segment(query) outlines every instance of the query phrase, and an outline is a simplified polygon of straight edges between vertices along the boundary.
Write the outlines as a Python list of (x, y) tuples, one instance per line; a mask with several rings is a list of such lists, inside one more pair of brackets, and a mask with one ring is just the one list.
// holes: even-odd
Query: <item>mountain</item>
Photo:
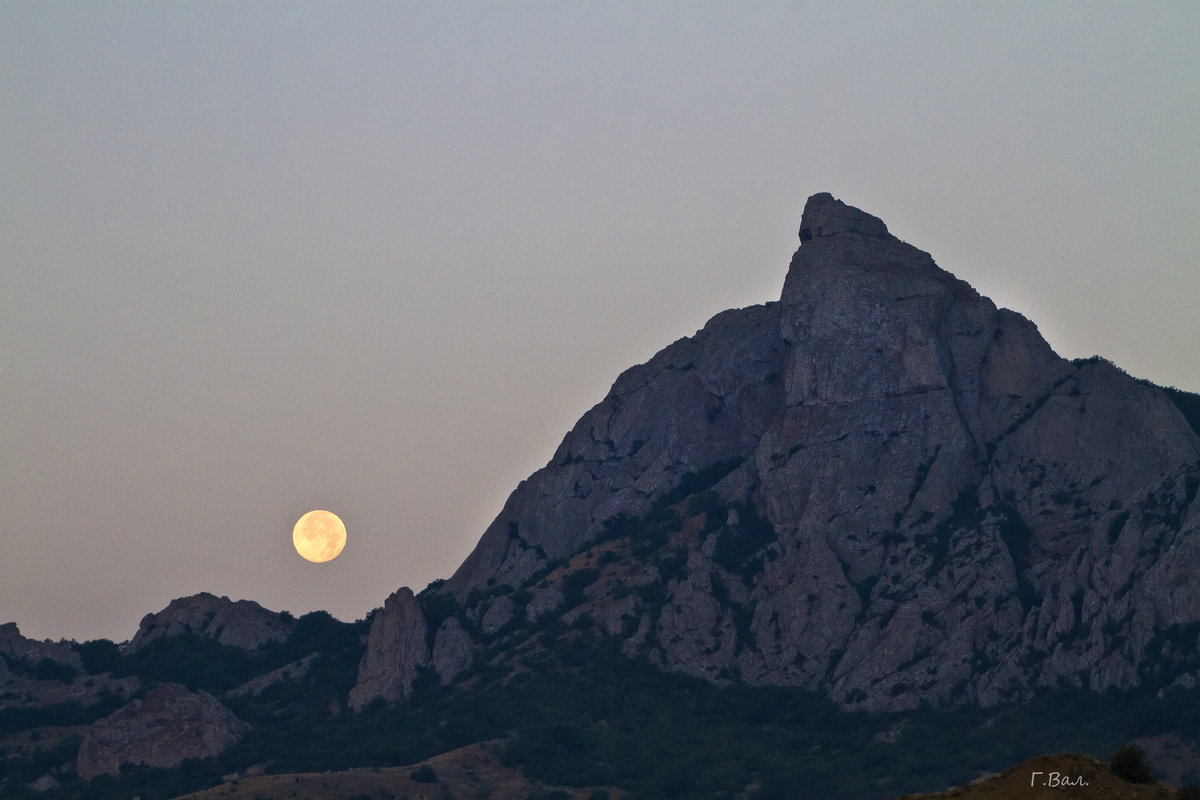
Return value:
[[(1069, 751), (1105, 757), (1123, 744), (1139, 743), (1174, 783), (1200, 781), (1200, 604), (1194, 579), (1200, 558), (1200, 397), (1132, 378), (1102, 358), (1067, 361), (1054, 353), (1028, 319), (994, 305), (870, 215), (821, 193), (808, 199), (780, 301), (724, 313), (619, 377), (610, 392), (569, 431), (548, 465), (520, 483), (456, 574), (417, 593), (401, 587), (366, 619), (345, 624), (320, 611), (300, 617), (201, 592), (145, 616), (131, 642), (32, 642), (12, 624), (0, 626), (0, 795), (51, 799), (170, 798), (204, 789), (222, 796), (334, 796), (436, 791), (442, 796), (713, 798), (886, 797), (966, 783), (1042, 753)], [(1027, 765), (973, 793), (1004, 797)]]
[(1099, 691), (1147, 684), (1192, 686), (1200, 672), (1200, 599), (1194, 578), (1200, 565), (1200, 443), (1192, 396), (1136, 380), (1101, 358), (1069, 361), (1055, 354), (1031, 321), (994, 303), (934, 263), (930, 255), (890, 235), (884, 222), (823, 193), (807, 201), (780, 301), (719, 314), (700, 330), (619, 376), (608, 395), (578, 421), (547, 465), (519, 485), (455, 575), (418, 597), (396, 595), (374, 622), (353, 702), (405, 697), (419, 668), (430, 666), (448, 681), (465, 668), (465, 641), (485, 661), (528, 629), (591, 620), (593, 631), (669, 670), (714, 680), (805, 688), (827, 694), (846, 708), (889, 711), (958, 703), (995, 704), (1059, 686)]

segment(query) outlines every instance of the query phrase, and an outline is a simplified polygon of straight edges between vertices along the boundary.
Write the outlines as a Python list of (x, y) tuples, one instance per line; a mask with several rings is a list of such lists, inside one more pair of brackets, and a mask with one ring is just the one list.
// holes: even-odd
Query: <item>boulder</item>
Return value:
[(101, 774), (118, 774), (122, 764), (174, 767), (186, 759), (202, 759), (217, 755), (241, 739), (252, 728), (205, 692), (193, 693), (181, 685), (168, 683), (152, 687), (143, 698), (135, 700), (88, 728), (81, 741), (76, 764), (79, 776), (87, 781)]

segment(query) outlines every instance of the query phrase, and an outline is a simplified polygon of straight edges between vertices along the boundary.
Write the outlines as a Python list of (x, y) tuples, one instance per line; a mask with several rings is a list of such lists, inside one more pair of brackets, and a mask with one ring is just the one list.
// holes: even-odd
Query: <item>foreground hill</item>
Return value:
[(895, 800), (1039, 800), (1144, 800), (1173, 800), (1186, 797), (1200, 797), (1200, 793), (1182, 792), (1153, 780), (1135, 783), (1117, 776), (1107, 766), (1090, 757), (1072, 754), (1058, 754), (1031, 759), (996, 776), (980, 780), (968, 786), (939, 793), (908, 795)]
[[(390, 797), (403, 800), (432, 797), (486, 797), (490, 800), (576, 800), (624, 797), (624, 793), (614, 789), (591, 788), (581, 789), (541, 785), (500, 764), (496, 749), (485, 745), (453, 751), (419, 765), (385, 769), (235, 778), (216, 788), (183, 796), (176, 800), (287, 800), (298, 796), (314, 800), (342, 800), (349, 797)], [(1200, 792), (1184, 792), (1153, 780), (1135, 783), (1113, 774), (1109, 766), (1085, 755), (1057, 754), (1032, 758), (995, 776), (982, 778), (969, 785), (942, 792), (905, 795), (894, 800), (1121, 800), (1182, 800), (1200, 796)], [(802, 788), (797, 787), (798, 796), (804, 796)]]
[(625, 795), (618, 790), (597, 787), (575, 788), (543, 784), (525, 777), (519, 768), (502, 763), (501, 746), (494, 741), (456, 749), (415, 764), (400, 767), (368, 768), (328, 772), (269, 775), (230, 776), (218, 787), (181, 796), (176, 800), (289, 800), (300, 797), (310, 800), (346, 800), (350, 798), (391, 798), (395, 800), (418, 800), (422, 798), (486, 798), (492, 800), (618, 800)]

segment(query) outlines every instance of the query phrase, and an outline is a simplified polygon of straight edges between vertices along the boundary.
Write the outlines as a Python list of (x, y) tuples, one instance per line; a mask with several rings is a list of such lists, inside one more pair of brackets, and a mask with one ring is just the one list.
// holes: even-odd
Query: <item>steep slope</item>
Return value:
[[(1193, 578), (1200, 563), (1200, 510), (1194, 501), (1200, 481), (1200, 442), (1172, 397), (1097, 358), (1074, 363), (1058, 357), (1026, 318), (997, 306), (933, 262), (927, 254), (891, 236), (883, 222), (824, 193), (809, 198), (780, 302), (721, 313), (698, 332), (621, 375), (606, 398), (581, 418), (548, 465), (520, 484), (454, 577), (418, 597), (423, 614), (406, 614), (403, 634), (389, 628), (398, 615), (377, 616), (360, 676), (359, 687), (398, 686), (375, 673), (397, 660), (427, 664), (446, 679), (464, 670), (463, 632), (474, 641), (475, 657), (488, 659), (536, 628), (565, 623), (620, 640), (624, 649), (670, 669), (708, 678), (819, 689), (846, 706), (886, 711), (963, 701), (991, 704), (1057, 685), (1101, 689), (1197, 680), (1200, 603)], [(422, 641), (421, 654), (387, 658), (387, 641)], [(358, 691), (357, 702), (404, 696), (404, 687)]]

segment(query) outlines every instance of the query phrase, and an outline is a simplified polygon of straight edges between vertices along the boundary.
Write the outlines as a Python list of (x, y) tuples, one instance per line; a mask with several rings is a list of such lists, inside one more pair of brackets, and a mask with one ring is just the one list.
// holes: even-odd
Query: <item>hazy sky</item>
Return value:
[[(0, 611), (31, 637), (129, 639), (142, 615), (202, 589), (300, 614), (319, 607), (355, 620), (403, 584), (418, 589), (456, 569), (519, 480), (546, 463), (573, 421), (602, 398), (616, 376), (723, 310), (778, 298), (807, 195), (824, 190), (883, 218), (892, 231), (995, 300), (1030, 317), (1063, 356), (1104, 355), (1134, 375), (1200, 392), (1200, 3), (719, 3), (677, 2), (351, 3), (7, 3), (0, 4)], [(311, 507), (339, 512), (351, 532), (345, 553), (326, 566), (303, 562), (290, 547), (291, 524)]]

